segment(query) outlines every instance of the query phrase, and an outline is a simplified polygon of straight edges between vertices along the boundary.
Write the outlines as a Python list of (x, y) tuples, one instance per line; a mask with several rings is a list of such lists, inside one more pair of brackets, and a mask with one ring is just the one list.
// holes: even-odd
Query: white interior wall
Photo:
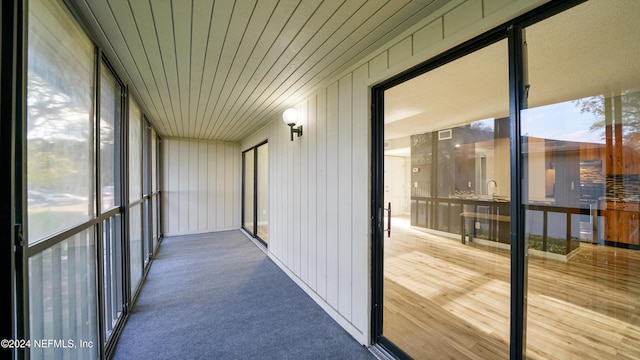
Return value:
[(240, 143), (190, 140), (186, 139), (163, 139), (161, 147), (163, 166), (163, 223), (165, 236), (221, 231), (240, 228), (241, 194), (241, 156)]
[(410, 186), (410, 158), (399, 156), (385, 156), (384, 183), (384, 201), (385, 207), (390, 201), (393, 216), (404, 214), (410, 214), (410, 188), (407, 187)]

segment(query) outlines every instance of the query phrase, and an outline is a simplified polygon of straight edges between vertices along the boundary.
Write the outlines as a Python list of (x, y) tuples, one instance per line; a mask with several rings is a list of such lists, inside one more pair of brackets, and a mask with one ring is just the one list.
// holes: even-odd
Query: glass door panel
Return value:
[(243, 228), (251, 234), (251, 236), (260, 240), (268, 245), (268, 144), (266, 142), (243, 152), (243, 196), (242, 223)]
[(265, 143), (257, 148), (257, 162), (256, 166), (257, 170), (256, 190), (257, 194), (257, 217), (256, 221), (257, 225), (257, 236), (266, 243), (268, 243), (268, 221), (269, 217), (268, 208), (268, 143)]
[(523, 208), (525, 221), (525, 238), (528, 243), (528, 273), (526, 351), (528, 359), (579, 359), (638, 358), (640, 354), (640, 311), (637, 305), (640, 294), (638, 279), (640, 264), (640, 60), (640, 26), (636, 16), (640, 13), (640, 2), (616, 0), (592, 0), (526, 28), (529, 89), (528, 108), (522, 111)]
[(255, 200), (254, 193), (255, 169), (255, 150), (251, 149), (243, 153), (244, 174), (243, 181), (243, 226), (247, 231), (253, 235), (255, 235), (254, 210), (254, 204)]
[(503, 40), (386, 90), (384, 94), (385, 151), (384, 162), (384, 204), (391, 209), (391, 236), (384, 240), (382, 337), (414, 358), (509, 358), (510, 284), (509, 201), (510, 193), (509, 90), (507, 41)]

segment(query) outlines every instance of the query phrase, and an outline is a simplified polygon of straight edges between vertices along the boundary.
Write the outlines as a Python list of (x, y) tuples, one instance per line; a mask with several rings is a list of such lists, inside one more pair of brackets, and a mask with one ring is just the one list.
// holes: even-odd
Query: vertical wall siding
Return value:
[(302, 118), (303, 136), (290, 141), (288, 128), (278, 120), (274, 120), (269, 130), (270, 158), (269, 168), (270, 198), (270, 226), (269, 255), (328, 312), (359, 341), (366, 343), (368, 322), (369, 190), (369, 133), (367, 103), (368, 64), (343, 77), (298, 106)]
[(168, 236), (236, 229), (240, 228), (241, 175), (240, 144), (228, 142), (210, 142), (190, 140), (165, 139), (162, 147), (164, 179), (163, 188), (164, 233)]
[(370, 344), (371, 287), (370, 282), (370, 150), (370, 86), (374, 84), (545, 2), (541, 0), (454, 0), (390, 44), (296, 106), (302, 116), (303, 136), (290, 141), (288, 128), (278, 117), (266, 128), (253, 135), (242, 144), (243, 150), (269, 138), (269, 256), (322, 307), (355, 338), (363, 344)]

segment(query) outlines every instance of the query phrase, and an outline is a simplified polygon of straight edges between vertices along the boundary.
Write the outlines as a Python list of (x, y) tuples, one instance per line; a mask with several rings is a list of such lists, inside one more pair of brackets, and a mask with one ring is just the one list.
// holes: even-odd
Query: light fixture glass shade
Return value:
[(298, 112), (297, 110), (293, 108), (288, 108), (290, 109), (286, 109), (283, 113), (283, 122), (288, 125), (294, 124), (294, 126), (297, 125), (298, 119)]

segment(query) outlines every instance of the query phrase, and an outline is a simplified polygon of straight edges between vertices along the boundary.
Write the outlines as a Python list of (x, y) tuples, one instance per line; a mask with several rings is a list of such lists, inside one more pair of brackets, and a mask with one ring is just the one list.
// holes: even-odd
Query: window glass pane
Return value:
[[(73, 347), (73, 358), (84, 359), (94, 359), (98, 357), (98, 323), (96, 287), (96, 272), (94, 228), (90, 228), (67, 239), (40, 253), (29, 258), (29, 337), (32, 341), (30, 353), (32, 359), (51, 358), (67, 358), (70, 353), (69, 347)], [(47, 342), (42, 346), (36, 346), (33, 342), (38, 340), (51, 341), (58, 341), (58, 345)]]
[(120, 86), (113, 74), (103, 65), (101, 74), (100, 91), (100, 148), (101, 192), (102, 196), (101, 201), (101, 208), (103, 211), (111, 208), (116, 205), (115, 198), (115, 173), (116, 161), (116, 140), (119, 130), (121, 108), (120, 104)]
[(131, 282), (131, 297), (134, 294), (142, 278), (143, 262), (142, 253), (143, 249), (142, 244), (142, 205), (140, 204), (130, 208), (130, 234), (129, 238), (130, 254), (130, 262), (131, 272), (130, 276)]
[(151, 182), (152, 189), (153, 194), (158, 191), (157, 172), (157, 151), (158, 139), (157, 134), (153, 128), (152, 130), (151, 155), (151, 173), (152, 183)]
[(510, 193), (509, 89), (507, 40), (502, 40), (391, 88), (384, 92), (384, 208), (390, 204), (391, 218), (385, 213), (384, 225), (391, 224), (390, 237), (384, 232), (383, 323), (382, 335), (415, 359), (508, 358), (510, 337)]
[(28, 229), (29, 245), (44, 237), (88, 220), (94, 215), (93, 118), (94, 46), (79, 26), (70, 16), (61, 1), (47, 1), (35, 0), (29, 2), (27, 97), (27, 165)]
[(269, 224), (268, 219), (268, 200), (269, 196), (268, 189), (268, 143), (267, 143), (258, 147), (257, 150), (257, 190), (257, 234), (259, 238), (268, 243), (268, 228)]
[(108, 340), (118, 320), (121, 316), (124, 302), (123, 299), (123, 275), (122, 244), (121, 239), (122, 219), (120, 213), (102, 221), (102, 242), (103, 294), (104, 300), (103, 302), (105, 341)]
[(129, 182), (130, 186), (129, 191), (129, 199), (131, 203), (141, 199), (142, 195), (142, 153), (141, 155), (142, 147), (141, 122), (142, 123), (140, 108), (134, 100), (130, 99), (129, 104)]
[(144, 261), (145, 267), (150, 259), (150, 255), (152, 250), (152, 236), (150, 218), (151, 206), (149, 197), (142, 202), (142, 224), (143, 236), (142, 241), (143, 247)]
[(524, 174), (523, 193), (526, 226), (525, 235), (529, 247), (528, 268), (526, 351), (529, 359), (575, 359), (638, 358), (640, 346), (640, 310), (637, 305), (640, 288), (637, 278), (640, 272), (640, 110), (640, 23), (637, 18), (640, 13), (640, 2), (619, 0), (592, 0), (527, 28), (529, 93), (528, 108), (521, 113)]
[(244, 166), (244, 174), (243, 187), (244, 185), (243, 224), (244, 228), (252, 234), (255, 232), (254, 225), (254, 178), (255, 150), (254, 149), (247, 151), (243, 154)]
[(156, 248), (158, 240), (158, 200), (159, 196), (154, 194), (151, 198), (152, 204), (151, 203), (152, 213), (152, 232), (153, 244), (152, 251)]

